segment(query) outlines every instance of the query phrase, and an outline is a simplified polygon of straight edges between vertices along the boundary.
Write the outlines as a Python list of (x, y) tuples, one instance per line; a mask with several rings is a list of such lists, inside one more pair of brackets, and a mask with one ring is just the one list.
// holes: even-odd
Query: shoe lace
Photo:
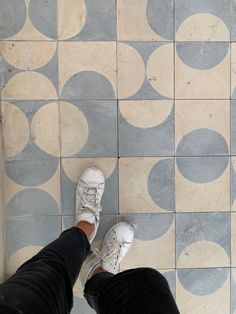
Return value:
[(99, 215), (98, 214), (102, 209), (101, 205), (98, 205), (97, 193), (100, 188), (100, 186), (96, 187), (92, 187), (92, 188), (83, 183), (84, 185), (83, 193), (81, 193), (81, 204), (83, 209), (87, 209), (88, 207), (95, 215)]
[(110, 263), (115, 271), (116, 268), (118, 263), (118, 260), (122, 246), (124, 246), (124, 244), (130, 244), (130, 242), (120, 242), (114, 234), (112, 244), (109, 250), (105, 252), (101, 252), (99, 249), (95, 248), (93, 251), (94, 255), (103, 261), (106, 262), (110, 262)]

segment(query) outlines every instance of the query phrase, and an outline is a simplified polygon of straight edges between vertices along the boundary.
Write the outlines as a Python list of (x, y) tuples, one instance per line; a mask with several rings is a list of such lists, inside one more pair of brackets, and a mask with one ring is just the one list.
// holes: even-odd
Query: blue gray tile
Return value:
[(209, 0), (176, 0), (175, 3), (175, 16), (176, 26), (175, 24), (176, 32), (179, 27), (184, 21), (186, 19), (194, 14), (205, 13), (207, 13), (215, 16), (219, 18), (225, 23), (229, 30), (230, 28), (230, 0), (213, 0), (215, 1)]
[(96, 312), (90, 307), (85, 299), (77, 298), (79, 297), (74, 296), (74, 302), (73, 307), (71, 313), (72, 314), (95, 314)]
[(179, 172), (188, 180), (197, 183), (208, 183), (215, 180), (221, 176), (227, 168), (229, 161), (229, 157), (227, 156), (218, 157), (214, 156), (209, 156), (207, 157), (177, 157), (176, 162)]
[(0, 7), (0, 39), (4, 39), (12, 36), (19, 32), (23, 26), (25, 22), (27, 15), (27, 9), (26, 4), (24, 0), (1, 0)]
[(212, 294), (218, 291), (223, 285), (230, 275), (230, 268), (208, 268), (206, 269), (182, 269), (177, 271), (178, 278), (182, 286), (189, 292), (194, 295), (199, 296), (204, 296)]
[(46, 217), (42, 216), (40, 217), (9, 217), (6, 222), (6, 256), (9, 257), (18, 250), (24, 247), (33, 245), (38, 246), (45, 246), (55, 239), (60, 235), (61, 229), (61, 216), (50, 216)]
[(231, 152), (233, 155), (236, 154), (236, 100), (232, 100), (231, 103)]
[(174, 152), (174, 114), (173, 109), (166, 119), (160, 124), (154, 127), (148, 128), (140, 128), (130, 124), (122, 115), (119, 111), (119, 155), (123, 157), (140, 156), (173, 156)]
[[(206, 248), (204, 249), (208, 251), (207, 244), (212, 242), (216, 244), (223, 249), (230, 259), (230, 247), (231, 243), (230, 226), (230, 213), (195, 213), (187, 214), (189, 213), (179, 214), (178, 212), (176, 219), (176, 248), (177, 260), (178, 260), (182, 252), (188, 247), (192, 244), (204, 241)], [(199, 251), (199, 258), (204, 260), (204, 253)]]
[(236, 41), (236, 0), (231, 0), (231, 41)]

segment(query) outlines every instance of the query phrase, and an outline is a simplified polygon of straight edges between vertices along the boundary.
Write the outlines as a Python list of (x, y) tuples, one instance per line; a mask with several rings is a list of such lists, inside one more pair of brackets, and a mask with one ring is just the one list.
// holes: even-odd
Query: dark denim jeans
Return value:
[[(48, 245), (32, 258), (21, 266), (13, 276), (0, 286), (0, 314), (61, 314), (70, 313), (73, 305), (73, 294), (72, 289), (77, 279), (83, 262), (90, 253), (90, 245), (85, 234), (76, 227), (72, 227), (61, 234), (59, 238)], [(97, 313), (108, 314), (128, 314), (135, 313), (150, 314), (154, 313), (159, 314), (179, 314), (178, 310), (166, 280), (160, 273), (153, 269), (147, 268), (139, 268), (126, 271), (115, 275), (106, 272), (97, 274), (87, 282), (84, 290), (84, 294), (89, 304)]]

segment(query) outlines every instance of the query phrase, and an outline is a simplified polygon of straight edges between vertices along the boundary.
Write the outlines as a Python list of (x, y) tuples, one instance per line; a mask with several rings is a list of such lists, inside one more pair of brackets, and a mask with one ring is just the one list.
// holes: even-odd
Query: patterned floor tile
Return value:
[(88, 167), (94, 166), (99, 168), (103, 171), (106, 181), (106, 187), (103, 196), (102, 200), (103, 212), (105, 214), (118, 213), (118, 173), (117, 158), (64, 158), (62, 160), (62, 173), (61, 177), (62, 197), (62, 206), (64, 214), (74, 214), (75, 206), (75, 192), (77, 183), (80, 176)]
[(176, 43), (175, 87), (175, 94), (177, 99), (229, 99), (230, 95), (230, 45), (226, 42), (188, 42), (183, 43)]
[(4, 85), (2, 91), (2, 100), (26, 100), (57, 99), (58, 81), (58, 63), (57, 46), (56, 42), (30, 42), (22, 41), (18, 42), (8, 41), (0, 43), (0, 48), (3, 58), (3, 65), (5, 70), (3, 75), (4, 81)]
[(173, 98), (174, 90), (174, 58), (173, 45), (172, 43), (134, 42), (130, 42), (128, 43), (118, 43), (118, 95), (120, 99), (128, 98), (139, 99), (160, 99)]
[(221, 313), (230, 314), (230, 268), (213, 268), (211, 269), (186, 269), (177, 271), (177, 303), (179, 307), (181, 314), (194, 314), (203, 313), (210, 314)]
[(236, 213), (232, 213), (231, 216), (231, 256), (231, 265), (232, 267), (236, 267)]
[(35, 101), (14, 101), (10, 102), (2, 102), (1, 111), (3, 126), (4, 151), (6, 159), (57, 159), (60, 155), (59, 128), (59, 106), (57, 102)]
[(232, 268), (231, 271), (231, 297), (232, 295), (231, 300), (231, 314), (236, 314), (236, 300), (234, 296), (236, 295), (236, 268)]
[(135, 229), (135, 238), (133, 243), (125, 258), (121, 263), (121, 269), (127, 269), (131, 268), (142, 267), (164, 268), (175, 268), (175, 218), (174, 214), (149, 214), (120, 214), (121, 221), (126, 221), (132, 224)]
[(73, 0), (68, 2), (68, 1), (58, 1), (58, 33), (59, 39), (63, 40), (67, 39), (79, 41), (108, 40), (116, 40), (116, 0), (95, 0), (97, 1), (89, 0)]
[(231, 237), (230, 232), (230, 213), (203, 213), (179, 214), (178, 212), (176, 219), (176, 260), (178, 268), (198, 268), (221, 267), (230, 267), (230, 241)]
[(138, 0), (140, 1), (132, 0), (127, 1), (125, 0), (117, 0), (118, 18), (118, 40), (123, 41), (156, 41), (173, 40), (174, 37), (173, 26), (174, 21), (173, 16), (173, 0), (168, 0), (163, 2), (162, 0)]
[(116, 42), (59, 42), (59, 81), (60, 99), (116, 99)]
[(236, 43), (231, 43), (231, 95), (232, 99), (236, 99)]
[(236, 157), (231, 157), (231, 209), (232, 211), (236, 211)]
[(228, 100), (222, 101), (207, 101), (177, 100), (175, 107), (175, 132), (176, 154), (178, 156), (202, 156), (225, 155), (229, 155), (230, 139), (230, 104)]
[(215, 156), (207, 157), (177, 157), (176, 160), (175, 176), (176, 196), (176, 212), (207, 212), (230, 211), (230, 164), (228, 156), (217, 157)]
[(121, 213), (152, 213), (174, 211), (175, 209), (175, 199), (174, 176), (174, 162), (173, 158), (120, 158), (119, 183), (119, 208)]
[(117, 156), (117, 105), (115, 101), (83, 100), (85, 101), (60, 101), (60, 127), (61, 149), (61, 155), (64, 157), (102, 157), (100, 156), (108, 157)]
[(142, 156), (173, 155), (174, 137), (174, 120), (173, 101), (165, 100), (152, 100), (138, 101), (119, 101), (119, 156)]
[(230, 41), (230, 6), (231, 0), (186, 0), (175, 0), (175, 19), (176, 41)]
[(7, 276), (13, 274), (16, 270), (22, 263), (30, 258), (35, 254), (43, 247), (49, 243), (54, 240), (60, 235), (61, 229), (61, 220), (60, 216), (50, 217), (46, 217), (43, 216), (39, 217), (12, 217), (7, 219), (6, 224), (6, 272)]
[(59, 215), (61, 211), (61, 199), (60, 176), (60, 165), (59, 160), (46, 160), (24, 159), (22, 160), (13, 160), (5, 162), (4, 189), (4, 204), (6, 208), (6, 212), (7, 216), (29, 216), (52, 215)]

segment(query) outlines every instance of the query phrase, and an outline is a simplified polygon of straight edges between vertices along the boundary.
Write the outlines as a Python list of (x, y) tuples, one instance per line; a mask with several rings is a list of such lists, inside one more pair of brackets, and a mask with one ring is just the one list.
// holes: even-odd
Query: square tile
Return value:
[(128, 101), (119, 101), (119, 156), (155, 156), (160, 155), (168, 156), (174, 155), (174, 105), (172, 100), (149, 100), (141, 101), (130, 100)]
[(175, 176), (176, 194), (176, 212), (207, 212), (230, 211), (230, 164), (228, 156), (203, 156), (201, 157), (177, 157), (176, 160)]
[(209, 0), (205, 1), (199, 0), (175, 0), (175, 19), (176, 41), (230, 41), (230, 4), (231, 0), (219, 0), (213, 1)]
[(231, 209), (232, 211), (236, 211), (236, 157), (233, 157), (232, 155), (231, 160)]
[(9, 102), (2, 102), (1, 111), (3, 126), (3, 144), (5, 156), (6, 159), (44, 159), (57, 159), (60, 155), (59, 128), (59, 106), (58, 102), (54, 101), (49, 102), (45, 101), (13, 101)]
[(195, 213), (185, 214), (176, 213), (176, 263), (177, 268), (199, 268), (222, 267), (230, 267), (230, 241), (231, 237), (230, 232), (230, 213)]
[(175, 95), (177, 99), (230, 99), (230, 45), (226, 42), (185, 42), (181, 43), (176, 43), (175, 83)]
[(173, 212), (175, 209), (175, 198), (174, 175), (174, 162), (173, 158), (119, 158), (119, 208), (121, 213), (142, 213)]
[(120, 265), (121, 269), (126, 269), (140, 267), (149, 267), (162, 269), (169, 268), (175, 268), (175, 214), (146, 214), (121, 214), (120, 218), (122, 221), (126, 221), (132, 224), (135, 229), (135, 238), (133, 243), (125, 258), (122, 261)]
[(86, 0), (82, 1), (74, 0), (69, 2), (65, 1), (58, 1), (58, 35), (59, 39), (64, 40), (68, 39), (78, 41), (112, 40), (116, 40), (116, 0)]
[(6, 216), (39, 216), (43, 215), (47, 216), (56, 215), (60, 215), (61, 211), (61, 198), (60, 175), (60, 164), (58, 159), (48, 160), (23, 159), (21, 160), (13, 160), (5, 161), (4, 168), (4, 205), (6, 209)]
[(186, 269), (177, 271), (177, 303), (179, 307), (181, 314), (187, 314), (204, 313), (208, 314), (221, 313), (230, 314), (230, 268), (210, 268), (208, 269)]
[(117, 49), (118, 55), (118, 95), (119, 99), (123, 99), (127, 98), (134, 99), (172, 99), (174, 96), (174, 58), (173, 43), (143, 42), (128, 42), (124, 43), (118, 43)]
[(64, 157), (110, 157), (117, 156), (117, 105), (115, 101), (106, 101), (92, 100), (88, 101), (83, 100), (79, 101), (60, 101), (60, 128), (61, 150), (61, 155)]
[(232, 268), (231, 271), (231, 313), (234, 314), (236, 310), (236, 300), (234, 296), (236, 295), (236, 268)]
[(174, 39), (173, 24), (174, 26), (173, 11), (173, 0), (168, 1), (154, 0), (149, 1), (143, 0), (128, 0), (130, 1), (122, 0), (117, 0), (118, 20), (118, 40), (123, 41), (166, 41)]
[(32, 100), (53, 99), (57, 99), (58, 85), (58, 59), (57, 46), (56, 42), (18, 41), (20, 42), (12, 41), (4, 41), (0, 43), (0, 50), (3, 57), (4, 74), (3, 72), (4, 82), (2, 92), (2, 100)]
[(231, 95), (232, 99), (236, 99), (236, 43), (231, 43)]
[(230, 145), (230, 102), (227, 100), (213, 100), (177, 100), (175, 107), (175, 132), (176, 154), (178, 156), (202, 156), (225, 155), (229, 155)]
[(60, 216), (48, 217), (42, 216), (40, 217), (11, 217), (7, 219), (6, 224), (6, 240), (5, 244), (6, 252), (6, 272), (7, 276), (12, 275), (22, 263), (29, 259), (45, 246), (55, 239), (60, 235), (61, 231), (61, 220)]
[(232, 267), (236, 267), (236, 213), (231, 213), (231, 265)]
[(59, 83), (60, 99), (116, 99), (116, 42), (59, 42)]
[(31, 0), (30, 2), (26, 0), (13, 0), (10, 6), (8, 1), (2, 1), (0, 5), (0, 10), (1, 14), (0, 19), (0, 30), (1, 28), (0, 37), (1, 39), (20, 40), (49, 40), (57, 38), (57, 0), (52, 0), (46, 2), (42, 0)]
[(84, 171), (88, 168), (94, 166), (99, 168), (103, 171), (106, 181), (106, 187), (103, 196), (101, 204), (103, 208), (102, 214), (111, 214), (118, 213), (118, 167), (116, 158), (63, 158), (62, 161), (61, 185), (62, 191), (62, 205), (63, 213), (67, 215), (74, 215), (75, 207), (75, 192), (78, 180)]

